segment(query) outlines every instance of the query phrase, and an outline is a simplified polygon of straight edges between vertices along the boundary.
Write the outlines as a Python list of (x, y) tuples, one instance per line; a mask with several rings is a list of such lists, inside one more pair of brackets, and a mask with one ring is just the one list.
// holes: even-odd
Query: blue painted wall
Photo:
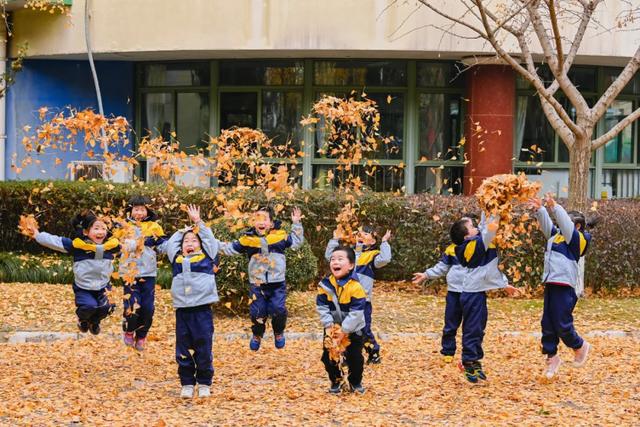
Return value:
[[(40, 155), (41, 164), (28, 166), (18, 176), (11, 167), (13, 154), (17, 153), (18, 162), (26, 156), (21, 142), (24, 135), (23, 126), (30, 125), (34, 130), (39, 124), (38, 109), (45, 106), (51, 111), (58, 112), (69, 106), (78, 110), (89, 108), (98, 111), (95, 89), (88, 61), (38, 60), (26, 60), (22, 71), (17, 74), (15, 84), (10, 87), (7, 96), (7, 135), (5, 163), (6, 178), (23, 180), (30, 179), (65, 179), (67, 175), (67, 163), (72, 160), (87, 159), (84, 143), (80, 140), (76, 146), (77, 152), (62, 152), (58, 150)], [(96, 66), (102, 94), (105, 115), (124, 116), (133, 126), (134, 112), (134, 62), (98, 61)], [(61, 165), (55, 166), (56, 156), (64, 161)]]

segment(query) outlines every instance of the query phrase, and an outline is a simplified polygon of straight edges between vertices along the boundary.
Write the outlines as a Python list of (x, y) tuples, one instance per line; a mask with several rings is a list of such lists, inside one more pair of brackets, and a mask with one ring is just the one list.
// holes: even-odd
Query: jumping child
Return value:
[(291, 216), (292, 222), (292, 230), (289, 235), (281, 226), (280, 221), (274, 220), (273, 211), (268, 207), (261, 207), (253, 215), (253, 226), (238, 239), (230, 243), (221, 243), (221, 252), (225, 255), (235, 255), (244, 254), (249, 258), (248, 270), (251, 302), (250, 307), (250, 315), (252, 323), (252, 337), (249, 344), (251, 350), (258, 351), (265, 332), (267, 318), (270, 316), (276, 349), (282, 349), (286, 343), (284, 333), (287, 318), (286, 301), (286, 284), (285, 280), (286, 266), (285, 250), (289, 248), (296, 249), (300, 247), (304, 240), (300, 208), (294, 208)]
[(546, 206), (554, 213), (558, 226), (554, 226), (547, 210), (540, 199), (534, 198), (530, 200), (530, 206), (536, 210), (536, 215), (542, 231), (547, 240), (544, 265), (543, 281), (545, 285), (543, 314), (541, 322), (542, 334), (542, 353), (547, 356), (544, 374), (549, 380), (558, 373), (562, 361), (557, 353), (560, 340), (574, 351), (574, 367), (585, 366), (591, 345), (578, 335), (574, 327), (572, 314), (578, 299), (576, 288), (579, 283), (579, 260), (585, 255), (591, 240), (591, 235), (585, 229), (587, 225), (584, 215), (577, 211), (567, 211), (549, 195), (545, 199)]
[(90, 332), (95, 335), (100, 334), (100, 322), (115, 310), (115, 305), (109, 301), (107, 293), (111, 288), (110, 282), (113, 271), (113, 265), (114, 255), (121, 249), (118, 240), (111, 237), (106, 222), (87, 209), (73, 218), (72, 224), (77, 236), (73, 239), (61, 237), (44, 232), (40, 232), (36, 226), (31, 226), (30, 231), (34, 239), (41, 245), (63, 253), (70, 254), (73, 258), (74, 281), (72, 288), (74, 292), (78, 329), (83, 333)]

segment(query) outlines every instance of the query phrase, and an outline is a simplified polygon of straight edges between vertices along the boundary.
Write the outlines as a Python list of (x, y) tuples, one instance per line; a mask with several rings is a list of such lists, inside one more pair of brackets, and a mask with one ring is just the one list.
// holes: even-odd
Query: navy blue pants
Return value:
[[(364, 341), (364, 334), (352, 333), (349, 335), (350, 345), (345, 349), (344, 356), (345, 365), (349, 367), (348, 380), (351, 385), (360, 385), (363, 377), (364, 363), (364, 358), (362, 352)], [(339, 364), (330, 359), (329, 352), (323, 345), (323, 353), (321, 358), (332, 384), (336, 384), (342, 379), (342, 373)]]
[(176, 309), (176, 360), (178, 364), (178, 374), (182, 385), (193, 385), (198, 384), (211, 385), (214, 372), (212, 348), (214, 328), (213, 321), (213, 312), (210, 305)]
[(109, 303), (106, 293), (112, 287), (109, 285), (102, 289), (94, 291), (83, 289), (73, 284), (72, 289), (73, 289), (77, 316), (80, 321), (85, 321), (91, 324), (98, 324), (105, 318), (115, 310), (115, 304)]
[(541, 322), (542, 330), (542, 353), (553, 357), (557, 352), (558, 346), (560, 339), (568, 347), (574, 349), (579, 349), (583, 344), (583, 340), (577, 333), (574, 327), (572, 313), (578, 299), (574, 289), (569, 286), (565, 286), (549, 284), (545, 285), (543, 314)]
[(364, 342), (369, 352), (379, 352), (380, 347), (376, 339), (371, 327), (372, 319), (372, 303), (369, 301), (367, 301), (365, 306), (364, 313), (365, 319), (364, 338)]
[(456, 337), (457, 331), (462, 322), (463, 316), (463, 311), (461, 303), (461, 293), (449, 291), (447, 292), (444, 319), (444, 325), (441, 343), (442, 345), (441, 354), (447, 356), (451, 356), (455, 355), (456, 349)]
[(252, 284), (250, 286), (250, 297), (252, 301), (250, 305), (250, 315), (252, 323), (252, 331), (253, 335), (260, 337), (264, 335), (266, 327), (266, 321), (269, 316), (271, 317), (272, 328), (275, 335), (280, 335), (285, 331), (287, 317), (286, 300), (286, 282), (278, 282), (276, 283), (270, 283), (257, 286)]
[(155, 307), (154, 301), (156, 277), (142, 277), (136, 279), (133, 285), (124, 284), (124, 294), (123, 305), (124, 311), (123, 330), (126, 332), (135, 332), (137, 338), (145, 338), (152, 324)]
[(460, 302), (462, 309), (462, 363), (469, 362), (478, 361), (482, 359), (484, 355), (482, 346), (488, 315), (485, 292), (462, 292), (460, 295)]

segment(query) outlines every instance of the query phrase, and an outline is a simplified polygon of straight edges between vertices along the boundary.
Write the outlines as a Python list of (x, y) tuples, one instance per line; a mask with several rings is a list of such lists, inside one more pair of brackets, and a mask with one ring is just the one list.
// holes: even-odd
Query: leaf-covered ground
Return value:
[[(127, 348), (107, 334), (75, 341), (25, 344), (0, 344), (0, 424), (165, 425), (208, 424), (231, 425), (305, 425), (486, 424), (630, 425), (636, 423), (640, 405), (640, 340), (633, 338), (591, 338), (594, 348), (588, 367), (578, 370), (565, 363), (557, 380), (549, 382), (541, 380), (542, 359), (538, 351), (538, 340), (530, 336), (504, 336), (497, 332), (508, 330), (538, 331), (540, 300), (490, 300), (490, 327), (487, 332), (484, 364), (490, 379), (484, 386), (470, 386), (453, 364), (444, 366), (438, 354), (439, 340), (425, 337), (394, 338), (383, 342), (383, 364), (365, 368), (366, 395), (329, 396), (326, 392), (327, 382), (320, 359), (321, 341), (290, 340), (285, 350), (277, 352), (268, 341), (258, 354), (249, 351), (246, 340), (217, 340), (214, 345), (215, 375), (212, 399), (187, 401), (180, 400), (173, 349), (173, 318), (166, 291), (158, 293), (158, 314), (149, 345), (143, 355)], [(1, 284), (0, 323), (3, 330), (74, 330), (72, 292), (66, 286)], [(376, 324), (379, 331), (437, 332), (441, 327), (442, 298), (404, 292), (385, 292), (376, 294)], [(606, 329), (640, 330), (640, 303), (637, 299), (601, 300), (580, 300), (576, 314), (578, 329), (583, 332)], [(318, 331), (310, 293), (299, 293), (290, 295), (291, 329), (295, 331)], [(245, 332), (248, 326), (246, 319), (217, 317), (216, 332)], [(119, 332), (119, 316), (113, 316), (105, 325), (105, 332)], [(568, 362), (573, 354), (563, 347), (560, 355)]]

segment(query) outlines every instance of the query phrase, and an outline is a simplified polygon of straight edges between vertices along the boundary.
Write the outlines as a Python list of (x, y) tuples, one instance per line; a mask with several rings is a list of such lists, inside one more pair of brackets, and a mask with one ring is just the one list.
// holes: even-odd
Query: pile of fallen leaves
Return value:
[(530, 234), (533, 229), (534, 225), (529, 222), (530, 216), (525, 213), (519, 216), (514, 214), (514, 203), (525, 202), (537, 195), (542, 185), (538, 182), (529, 182), (523, 173), (517, 175), (511, 174), (502, 174), (486, 178), (475, 193), (481, 208), (487, 215), (487, 220), (492, 216), (499, 219), (497, 234), (494, 243), (501, 248), (513, 248), (522, 245), (522, 241), (517, 235)]
[(341, 364), (343, 361), (343, 355), (346, 349), (350, 345), (350, 341), (348, 335), (343, 333), (340, 324), (334, 324), (329, 328), (327, 328), (324, 338), (324, 348), (328, 350), (330, 359), (335, 362)]

